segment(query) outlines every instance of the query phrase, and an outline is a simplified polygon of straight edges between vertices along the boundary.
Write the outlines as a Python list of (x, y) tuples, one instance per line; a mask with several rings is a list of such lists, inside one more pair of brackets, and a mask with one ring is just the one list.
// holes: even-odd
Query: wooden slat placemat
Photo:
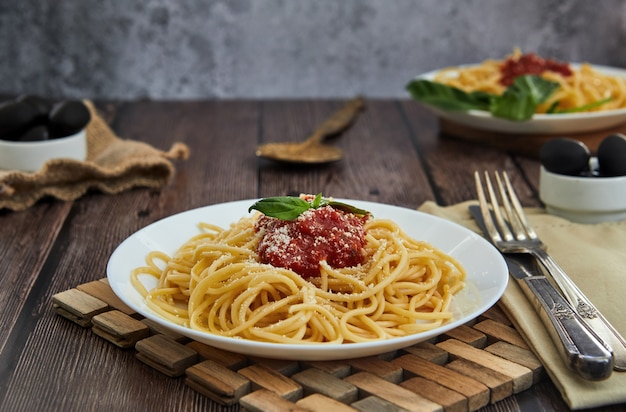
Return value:
[(106, 279), (100, 279), (54, 295), (52, 301), (54, 312), (83, 327), (90, 328), (98, 336), (121, 348), (136, 351), (136, 358), (170, 378), (182, 378), (189, 387), (223, 405), (239, 404), (245, 411), (381, 411), (429, 410), (473, 411), (523, 391), (545, 378), (545, 370), (497, 304), (472, 322), (454, 329), (430, 341), (378, 356), (337, 361), (294, 361), (256, 358), (214, 348), (172, 332), (143, 317), (124, 304), (112, 291)]

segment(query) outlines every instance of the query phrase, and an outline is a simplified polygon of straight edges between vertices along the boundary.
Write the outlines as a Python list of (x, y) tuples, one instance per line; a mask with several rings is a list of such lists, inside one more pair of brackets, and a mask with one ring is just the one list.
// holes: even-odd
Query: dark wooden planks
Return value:
[(406, 114), (407, 123), (409, 128), (414, 131), (414, 135), (425, 159), (425, 166), (437, 193), (439, 203), (448, 205), (476, 198), (473, 176), (474, 171), (493, 170), (503, 170), (508, 172), (515, 181), (522, 204), (529, 206), (540, 206), (536, 191), (529, 188), (525, 179), (526, 174), (530, 174), (534, 183), (538, 174), (539, 162), (533, 159), (516, 156), (495, 148), (485, 145), (479, 145), (447, 136), (437, 135), (435, 140), (428, 130), (424, 131), (425, 119), (432, 120), (432, 116), (428, 116), (425, 108), (413, 101), (408, 100), (401, 103), (402, 109)]
[[(22, 213), (0, 212), (0, 271), (5, 287), (0, 292), (0, 396), (0, 410), (95, 410), (99, 409), (134, 410), (148, 399), (163, 410), (235, 410), (239, 407), (223, 408), (185, 385), (182, 378), (170, 379), (135, 359), (133, 351), (124, 350), (52, 313), (51, 298), (54, 294), (103, 277), (108, 256), (123, 239), (140, 228), (163, 217), (195, 207), (231, 200), (308, 191), (414, 207), (429, 199), (446, 205), (474, 198), (472, 173), (475, 167), (509, 170), (527, 205), (537, 204), (538, 162), (438, 135), (438, 120), (414, 102), (367, 100), (367, 107), (350, 130), (331, 142), (345, 149), (347, 157), (337, 164), (311, 168), (275, 165), (254, 157), (255, 146), (262, 141), (301, 140), (343, 102), (338, 100), (307, 100), (303, 101), (254, 101), (112, 102), (98, 105), (107, 121), (122, 138), (142, 140), (166, 151), (177, 140), (186, 143), (192, 151), (189, 160), (176, 162), (177, 173), (169, 185), (159, 190), (137, 188), (114, 196), (92, 193), (72, 203), (45, 201)], [(526, 391), (484, 409), (491, 410), (535, 410), (543, 404), (555, 410), (567, 410), (553, 385), (546, 379)], [(341, 364), (322, 370), (343, 379)]]
[[(13, 364), (21, 357), (15, 372), (3, 374), (3, 380), (9, 393), (0, 405), (0, 409), (13, 410), (28, 406), (30, 410), (44, 409), (38, 402), (56, 399), (58, 390), (52, 383), (67, 382), (81, 388), (103, 387), (101, 372), (116, 378), (126, 397), (142, 393), (147, 383), (162, 396), (173, 385), (180, 391), (184, 384), (142, 379), (142, 367), (128, 367), (129, 360), (115, 359), (123, 355), (116, 354), (100, 361), (112, 370), (102, 371), (102, 365), (94, 363), (93, 352), (99, 350), (89, 338), (88, 342), (75, 331), (66, 329), (66, 323), (49, 310), (50, 296), (72, 285), (104, 277), (108, 258), (117, 245), (136, 230), (165, 216), (194, 207), (244, 197), (255, 197), (257, 185), (255, 159), (251, 163), (232, 161), (247, 146), (250, 151), (256, 146), (257, 124), (257, 103), (238, 102), (219, 104), (215, 102), (189, 103), (145, 102), (137, 105), (120, 105), (110, 112), (117, 114), (110, 120), (118, 136), (147, 142), (166, 151), (174, 141), (182, 141), (189, 145), (192, 155), (188, 161), (177, 162), (177, 173), (172, 183), (160, 190), (138, 188), (114, 196), (92, 193), (72, 203), (52, 203), (51, 209), (61, 208), (68, 217), (58, 223), (52, 216), (27, 219), (37, 208), (27, 211), (23, 225), (16, 214), (3, 215), (2, 219), (11, 219), (11, 225), (20, 225), (3, 235), (10, 239), (24, 233), (31, 237), (42, 237), (33, 244), (41, 255), (32, 254), (32, 250), (8, 257), (8, 262), (33, 261), (33, 276), (24, 276), (26, 286), (38, 277), (46, 276), (46, 286), (32, 293), (37, 308), (20, 309), (30, 323), (14, 329), (20, 335), (13, 340), (11, 351), (2, 352), (11, 355)], [(89, 390), (82, 390), (67, 399), (55, 401), (65, 409), (75, 409), (80, 405), (97, 405)], [(163, 405), (166, 409), (175, 410), (180, 398), (163, 396)], [(68, 340), (83, 343), (87, 349), (64, 352)], [(32, 291), (23, 286), (21, 299)], [(127, 403), (137, 405), (142, 398), (133, 398)], [(66, 368), (66, 364), (79, 364), (83, 367)], [(203, 401), (198, 403), (209, 409), (210, 403)], [(19, 393), (32, 395), (20, 399)], [(48, 273), (39, 274), (42, 266)], [(35, 318), (28, 316), (35, 309)], [(46, 384), (50, 376), (55, 380)], [(43, 359), (45, 366), (39, 366)]]
[[(15, 212), (0, 210), (0, 277), (5, 287), (0, 288), (0, 346), (0, 376), (10, 375), (21, 352), (24, 340), (28, 337), (29, 330), (33, 327), (32, 307), (37, 305), (40, 294), (49, 287), (52, 275), (44, 265), (53, 248), (54, 242), (72, 208), (70, 203), (44, 201), (25, 211)], [(4, 386), (4, 380), (0, 378), (0, 399)]]
[(255, 156), (255, 149), (258, 141), (260, 118), (260, 102), (252, 101), (188, 101), (184, 102), (146, 102), (139, 105), (134, 104), (124, 108), (116, 122), (122, 135), (128, 138), (134, 138), (148, 142), (161, 149), (166, 150), (175, 142), (179, 141), (187, 144), (190, 150), (189, 160), (177, 162), (177, 172), (171, 184), (160, 191), (158, 202), (151, 202), (155, 205), (162, 204), (167, 214), (171, 214), (173, 210), (184, 210), (222, 202), (257, 197), (257, 160)]
[[(342, 147), (346, 156), (338, 162), (319, 166), (286, 165), (263, 160), (260, 164), (260, 196), (266, 196), (305, 193), (323, 193), (330, 196), (374, 201), (414, 208), (434, 196), (422, 168), (421, 161), (404, 125), (397, 103), (393, 101), (377, 100), (367, 100), (365, 109), (350, 128), (340, 136), (330, 139), (328, 143)], [(322, 121), (341, 105), (342, 101), (306, 101), (297, 105), (287, 102), (266, 102), (263, 106), (263, 141), (303, 140)]]

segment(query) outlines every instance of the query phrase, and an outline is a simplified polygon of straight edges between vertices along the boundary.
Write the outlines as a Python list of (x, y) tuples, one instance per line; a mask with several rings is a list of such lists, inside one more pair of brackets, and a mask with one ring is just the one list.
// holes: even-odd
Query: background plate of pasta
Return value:
[[(252, 356), (301, 360), (334, 360), (376, 355), (422, 342), (468, 322), (496, 303), (503, 293), (508, 279), (507, 266), (500, 253), (479, 235), (457, 224), (411, 209), (363, 201), (337, 200), (371, 213), (365, 217), (348, 216), (350, 220), (362, 222), (363, 241), (358, 245), (361, 262), (340, 264), (341, 258), (328, 257), (319, 263), (318, 274), (299, 274), (300, 266), (281, 266), (263, 259), (291, 239), (280, 223), (272, 241), (268, 240), (269, 226), (275, 224), (257, 210), (248, 209), (259, 200), (245, 200), (202, 207), (171, 216), (149, 225), (130, 236), (113, 252), (107, 266), (107, 276), (112, 289), (124, 302), (143, 316), (194, 340), (222, 349)], [(317, 210), (332, 214), (336, 210), (326, 206)], [(330, 238), (335, 229), (324, 228), (325, 237)], [(352, 240), (352, 235), (343, 233), (339, 238)], [(301, 221), (305, 223), (308, 215), (303, 212)], [(309, 256), (316, 252), (307, 246)]]
[[(539, 57), (531, 53), (525, 55), (517, 51), (503, 60), (487, 60), (479, 64), (471, 64), (435, 70), (418, 76), (409, 82), (407, 89), (413, 98), (422, 103), (443, 119), (472, 128), (512, 134), (566, 134), (599, 131), (626, 123), (626, 70), (586, 63), (565, 63)], [(537, 91), (546, 91), (544, 95), (529, 108), (526, 100), (516, 106), (508, 98), (500, 99), (521, 75), (516, 92)], [(466, 93), (481, 92), (496, 96), (494, 109), (493, 99), (488, 103), (479, 94), (474, 96), (442, 90), (434, 90), (429, 82), (456, 88)], [(475, 109), (483, 104), (492, 106), (488, 108)], [(540, 80), (542, 84), (538, 84), (533, 80)]]

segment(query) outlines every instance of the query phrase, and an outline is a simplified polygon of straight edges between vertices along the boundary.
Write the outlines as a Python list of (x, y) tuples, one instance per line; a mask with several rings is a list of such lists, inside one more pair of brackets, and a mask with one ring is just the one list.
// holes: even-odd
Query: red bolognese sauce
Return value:
[(366, 242), (364, 226), (368, 216), (360, 217), (350, 213), (345, 213), (330, 206), (307, 210), (294, 220), (290, 221), (261, 215), (255, 226), (256, 231), (265, 231), (258, 245), (258, 251), (261, 262), (292, 270), (305, 278), (320, 276), (320, 261), (326, 261), (332, 268), (341, 268), (354, 266), (363, 263), (365, 257), (364, 248)]
[(512, 84), (516, 77), (523, 75), (539, 75), (545, 71), (550, 71), (558, 73), (565, 77), (571, 76), (573, 74), (569, 64), (550, 59), (546, 59), (538, 56), (533, 53), (527, 53), (516, 58), (512, 57), (507, 58), (502, 64), (500, 68), (501, 75), (500, 82), (503, 86), (508, 86)]

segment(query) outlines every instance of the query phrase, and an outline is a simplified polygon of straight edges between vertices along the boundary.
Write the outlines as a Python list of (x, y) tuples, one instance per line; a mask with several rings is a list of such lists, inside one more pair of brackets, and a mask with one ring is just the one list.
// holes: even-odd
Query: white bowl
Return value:
[(609, 221), (617, 221), (626, 219), (626, 176), (614, 177), (579, 177), (555, 174), (548, 171), (542, 166), (540, 172), (540, 198), (543, 202), (548, 213), (562, 217), (574, 222), (583, 223), (597, 223)]
[(42, 141), (34, 141), (22, 142), (0, 140), (0, 169), (33, 172), (38, 171), (49, 159), (60, 158), (72, 159), (82, 161), (86, 159), (87, 153), (87, 142), (85, 128), (79, 132), (70, 136)]

